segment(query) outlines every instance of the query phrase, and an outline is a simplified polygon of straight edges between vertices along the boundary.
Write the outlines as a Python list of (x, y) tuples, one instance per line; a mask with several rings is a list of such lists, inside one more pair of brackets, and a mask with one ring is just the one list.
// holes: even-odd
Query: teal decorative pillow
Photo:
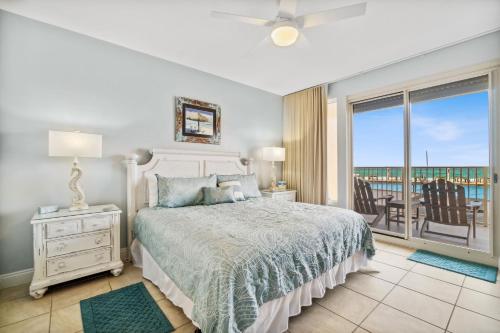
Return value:
[(202, 187), (203, 197), (203, 203), (206, 205), (211, 205), (223, 203), (232, 203), (236, 202), (234, 194), (234, 189), (230, 186), (226, 187)]
[(217, 185), (220, 187), (227, 187), (229, 186), (233, 188), (234, 196), (237, 202), (238, 201), (244, 201), (246, 200), (241, 188), (241, 183), (238, 181), (228, 181), (226, 182), (222, 182)]
[(184, 178), (169, 178), (156, 175), (158, 184), (158, 206), (163, 207), (171, 208), (187, 206), (198, 205), (203, 202), (203, 196), (202, 187), (211, 187), (216, 188), (216, 176), (214, 175), (206, 177)]
[(261, 197), (261, 194), (258, 188), (257, 180), (255, 174), (243, 175), (236, 174), (234, 175), (217, 175), (217, 183), (219, 184), (224, 182), (233, 181), (238, 181), (241, 185), (241, 189), (243, 193), (245, 198), (252, 198)]

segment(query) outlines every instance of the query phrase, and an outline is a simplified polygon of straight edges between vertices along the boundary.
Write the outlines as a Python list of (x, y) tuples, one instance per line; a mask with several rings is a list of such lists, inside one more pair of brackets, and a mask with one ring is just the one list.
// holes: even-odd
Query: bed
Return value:
[(371, 231), (361, 215), (344, 209), (263, 198), (256, 198), (245, 201), (207, 206), (194, 206), (174, 208), (148, 207), (150, 198), (155, 195), (148, 187), (148, 178), (155, 174), (170, 177), (192, 177), (216, 174), (246, 174), (252, 171), (241, 163), (238, 153), (162, 150), (153, 150), (152, 160), (139, 166), (134, 158), (127, 160), (128, 241), (135, 264), (143, 267), (143, 276), (150, 280), (204, 332), (283, 332), (287, 330), (289, 317), (299, 314), (301, 307), (312, 304), (312, 299), (324, 296), (325, 290), (344, 282), (346, 275), (363, 267), (374, 253)]

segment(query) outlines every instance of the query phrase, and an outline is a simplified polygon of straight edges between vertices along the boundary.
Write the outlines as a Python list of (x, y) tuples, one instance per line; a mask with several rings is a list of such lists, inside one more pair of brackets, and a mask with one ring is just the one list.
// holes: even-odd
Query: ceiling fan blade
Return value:
[(238, 15), (236, 14), (222, 12), (216, 11), (212, 11), (211, 14), (212, 17), (220, 19), (224, 19), (236, 21), (249, 24), (261, 26), (272, 26), (274, 23), (274, 21), (258, 18)]
[(293, 19), (294, 15), (295, 16), (297, 4), (297, 0), (279, 0), (279, 12), (278, 16), (284, 18)]
[(330, 23), (353, 17), (360, 16), (364, 15), (366, 11), (366, 3), (361, 3), (357, 4), (324, 11), (305, 15), (296, 18), (296, 21), (299, 27), (307, 28)]

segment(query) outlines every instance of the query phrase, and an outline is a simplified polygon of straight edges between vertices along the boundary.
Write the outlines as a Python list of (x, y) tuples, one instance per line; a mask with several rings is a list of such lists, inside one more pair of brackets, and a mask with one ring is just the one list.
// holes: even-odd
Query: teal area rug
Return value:
[(423, 250), (418, 250), (408, 257), (408, 259), (413, 261), (440, 268), (459, 273), (486, 281), (496, 283), (497, 277), (497, 268), (495, 267), (463, 260)]
[(82, 320), (85, 333), (110, 333), (114, 332), (135, 333), (168, 333), (174, 331), (173, 327), (151, 296), (142, 282), (84, 300), (80, 302)]

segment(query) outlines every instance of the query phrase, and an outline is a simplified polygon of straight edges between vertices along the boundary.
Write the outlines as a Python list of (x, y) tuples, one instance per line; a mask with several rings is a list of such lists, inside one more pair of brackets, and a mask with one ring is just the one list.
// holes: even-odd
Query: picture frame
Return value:
[(219, 145), (221, 140), (221, 109), (219, 105), (212, 103), (193, 99), (185, 97), (175, 97), (176, 120), (175, 131), (175, 142), (184, 142), (208, 144), (214, 144)]

